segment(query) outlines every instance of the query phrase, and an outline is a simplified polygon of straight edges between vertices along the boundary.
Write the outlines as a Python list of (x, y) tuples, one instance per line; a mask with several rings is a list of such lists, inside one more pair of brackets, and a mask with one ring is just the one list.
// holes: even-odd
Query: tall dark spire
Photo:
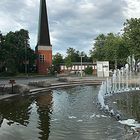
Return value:
[(48, 22), (47, 11), (46, 4), (46, 0), (40, 0), (40, 8), (39, 23), (38, 38), (38, 45), (43, 46), (51, 46), (50, 40), (49, 29)]

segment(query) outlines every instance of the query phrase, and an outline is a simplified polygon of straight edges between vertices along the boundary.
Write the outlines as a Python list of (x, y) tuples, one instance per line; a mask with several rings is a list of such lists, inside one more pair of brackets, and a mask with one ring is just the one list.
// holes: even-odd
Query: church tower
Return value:
[(50, 42), (49, 28), (48, 23), (47, 9), (46, 4), (46, 0), (40, 0), (40, 5), (39, 20), (38, 37), (37, 45), (36, 48), (36, 52), (38, 56), (37, 61), (37, 69), (39, 74), (48, 74), (48, 69), (52, 64), (52, 46)]

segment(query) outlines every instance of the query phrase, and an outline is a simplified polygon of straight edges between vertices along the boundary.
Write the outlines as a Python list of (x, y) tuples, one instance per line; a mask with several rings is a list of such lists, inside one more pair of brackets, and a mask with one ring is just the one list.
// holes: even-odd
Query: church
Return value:
[(40, 0), (40, 4), (39, 19), (38, 34), (38, 38), (36, 48), (37, 59), (36, 62), (38, 74), (48, 74), (49, 67), (52, 65), (52, 46), (50, 40), (49, 28), (48, 21), (47, 11), (46, 0)]

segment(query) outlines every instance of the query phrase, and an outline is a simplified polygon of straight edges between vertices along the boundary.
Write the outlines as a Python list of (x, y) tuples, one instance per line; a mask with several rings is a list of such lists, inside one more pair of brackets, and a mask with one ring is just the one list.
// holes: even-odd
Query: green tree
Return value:
[(54, 69), (53, 70), (58, 72), (56, 73), (60, 73), (60, 66), (64, 61), (63, 62), (63, 57), (60, 53), (56, 53), (53, 57), (53, 65)]
[(80, 52), (75, 50), (74, 48), (68, 48), (66, 54), (67, 54), (66, 59), (70, 61), (71, 59), (71, 62), (80, 62)]
[[(66, 54), (67, 54), (64, 60), (66, 67), (71, 67), (73, 62), (77, 62), (77, 60), (80, 59), (78, 52), (79, 54), (79, 51), (75, 52), (77, 51), (73, 48), (68, 48)], [(78, 57), (79, 57), (79, 58), (78, 58)]]
[[(1, 71), (6, 71), (8, 74), (9, 72), (15, 74), (17, 72), (24, 72), (25, 70), (25, 63), (28, 65), (28, 71), (34, 65), (36, 56), (34, 52), (30, 47), (29, 42), (29, 34), (27, 30), (21, 29), (20, 31), (12, 32), (7, 33), (3, 38), (4, 38), (1, 44), (0, 51), (0, 58), (1, 68), (2, 66)], [(25, 56), (27, 61), (25, 62), (25, 58)]]
[[(92, 62), (92, 59), (89, 57), (88, 57), (86, 53), (82, 51), (83, 52), (79, 53), (79, 56), (77, 57), (79, 57), (83, 56), (82, 60), (84, 62)], [(80, 61), (76, 61), (78, 62), (82, 61), (81, 60)]]
[(123, 36), (126, 44), (129, 50), (129, 55), (133, 56), (132, 55), (134, 54), (136, 62), (135, 65), (135, 69), (138, 62), (140, 62), (140, 18), (130, 18), (132, 19), (127, 19), (125, 23), (124, 24), (124, 32)]
[(65, 60), (65, 64), (67, 68), (72, 66), (72, 62), (70, 57), (66, 57)]
[(102, 34), (100, 34), (95, 40), (94, 46), (92, 50), (90, 52), (91, 58), (92, 56), (93, 61), (109, 61), (110, 63), (110, 67), (113, 68), (114, 68), (114, 66), (118, 64), (118, 66), (120, 66), (124, 64), (128, 55), (128, 50), (125, 45), (123, 38), (117, 34), (118, 35), (111, 33), (110, 33), (106, 35)]
[(106, 36), (104, 34), (100, 34), (95, 40), (95, 44), (94, 42), (92, 50), (90, 50), (90, 54), (93, 60), (94, 61), (98, 61), (96, 60), (100, 61), (105, 60), (105, 51), (104, 47), (105, 49), (105, 44)]
[(68, 48), (66, 54), (67, 54), (65, 58), (65, 62), (67, 63), (67, 67), (69, 64), (71, 66), (73, 62), (81, 62), (81, 54), (83, 56), (82, 60), (83, 62), (87, 62), (92, 61), (91, 58), (88, 57), (85, 52), (82, 51), (81, 53), (80, 51), (73, 49), (75, 48)]
[(4, 37), (1, 32), (0, 30), (0, 72), (2, 72), (4, 68), (5, 63), (5, 59), (6, 51), (3, 46), (4, 38)]

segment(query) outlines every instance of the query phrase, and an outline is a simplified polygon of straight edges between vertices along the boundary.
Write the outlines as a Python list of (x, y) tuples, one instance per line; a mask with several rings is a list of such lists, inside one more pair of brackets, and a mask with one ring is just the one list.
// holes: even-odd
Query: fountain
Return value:
[(121, 89), (121, 73), (119, 69), (118, 70), (118, 90), (120, 93)]
[(126, 63), (125, 68), (126, 80), (125, 81), (126, 85), (125, 89), (126, 91), (129, 90), (128, 87), (128, 77), (129, 69), (129, 65), (127, 64)]
[(114, 70), (113, 76), (111, 78), (107, 78), (106, 81), (103, 82), (100, 88), (98, 96), (98, 100), (100, 104), (100, 107), (107, 112), (112, 116), (113, 116), (118, 120), (122, 119), (121, 118), (121, 115), (113, 110), (112, 108), (109, 108), (109, 106), (105, 104), (105, 97), (108, 96), (112, 96), (117, 93), (121, 93), (131, 91), (135, 91), (140, 89), (140, 86), (139, 88), (136, 80), (132, 75), (134, 71), (134, 67), (135, 63), (134, 54), (131, 59), (130, 55), (128, 58), (128, 64), (127, 64), (119, 70)]

